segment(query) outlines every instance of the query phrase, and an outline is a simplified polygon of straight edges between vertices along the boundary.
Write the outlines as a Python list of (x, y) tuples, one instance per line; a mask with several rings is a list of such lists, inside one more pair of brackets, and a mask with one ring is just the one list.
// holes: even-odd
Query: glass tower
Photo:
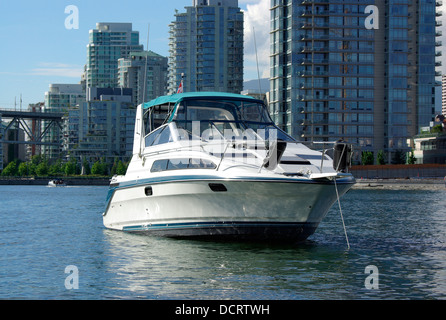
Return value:
[(409, 150), (408, 139), (417, 134), (419, 127), (428, 126), (435, 114), (435, 67), (441, 63), (434, 61), (440, 54), (435, 49), (439, 44), (436, 40), (436, 2), (432, 0), (413, 1), (409, 0), (352, 0), (348, 1), (332, 0), (271, 0), (271, 32), (270, 111), (276, 123), (293, 136), (307, 142), (346, 140), (355, 144), (357, 150), (374, 152), (375, 157), (380, 149), (384, 151), (390, 160), (392, 152)]
[(186, 13), (175, 13), (175, 21), (170, 24), (170, 49), (168, 89), (169, 93), (176, 93), (182, 79), (184, 91), (214, 91), (240, 93), (243, 89), (243, 14), (238, 6), (238, 0), (193, 0), (193, 6), (186, 7)]
[(129, 57), (130, 52), (134, 52), (143, 51), (143, 45), (139, 44), (139, 31), (132, 31), (132, 23), (97, 23), (96, 29), (90, 30), (89, 37), (89, 43), (87, 46), (87, 61), (85, 73), (86, 87), (111, 88), (118, 87), (118, 59)]

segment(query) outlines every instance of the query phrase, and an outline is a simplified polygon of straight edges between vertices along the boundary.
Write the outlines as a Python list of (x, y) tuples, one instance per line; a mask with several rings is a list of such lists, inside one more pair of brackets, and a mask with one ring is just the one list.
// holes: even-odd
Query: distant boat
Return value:
[(50, 180), (48, 184), (49, 187), (61, 187), (66, 186), (66, 183), (61, 179), (52, 179), (54, 180)]

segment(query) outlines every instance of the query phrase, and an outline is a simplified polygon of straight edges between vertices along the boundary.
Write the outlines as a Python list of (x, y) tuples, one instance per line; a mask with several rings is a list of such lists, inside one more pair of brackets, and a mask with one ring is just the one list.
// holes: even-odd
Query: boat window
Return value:
[(170, 129), (167, 125), (163, 127), (158, 129), (151, 133), (145, 137), (145, 147), (168, 143), (173, 141), (173, 140)]
[(215, 169), (216, 165), (212, 161), (204, 159), (194, 158), (179, 158), (177, 159), (166, 159), (158, 160), (154, 161), (153, 166), (152, 164), (151, 172), (157, 172), (174, 170), (187, 169)]
[(169, 117), (172, 111), (174, 106), (170, 104), (163, 104), (165, 105), (161, 105), (155, 106), (149, 109), (145, 114), (144, 119), (146, 133), (154, 130), (158, 128), (164, 124), (167, 123)]
[(188, 168), (190, 159), (172, 159), (168, 161), (167, 169), (165, 170), (173, 170), (186, 169)]
[(272, 121), (266, 111), (266, 109), (263, 105), (256, 103), (245, 103), (240, 106), (243, 119), (248, 122), (269, 123), (273, 122)]

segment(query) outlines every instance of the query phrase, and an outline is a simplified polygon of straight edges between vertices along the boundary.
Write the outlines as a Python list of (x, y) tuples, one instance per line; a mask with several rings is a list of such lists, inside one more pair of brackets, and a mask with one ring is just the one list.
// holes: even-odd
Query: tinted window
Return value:
[(177, 159), (169, 159), (157, 160), (152, 164), (151, 172), (158, 172), (171, 170), (190, 169), (215, 169), (216, 165), (212, 161), (204, 159), (194, 158), (179, 158)]

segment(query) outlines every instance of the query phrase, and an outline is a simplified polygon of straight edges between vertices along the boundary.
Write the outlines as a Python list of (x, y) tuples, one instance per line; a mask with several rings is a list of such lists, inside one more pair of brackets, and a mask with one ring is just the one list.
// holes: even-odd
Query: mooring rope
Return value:
[(337, 199), (339, 207), (341, 218), (344, 230), (345, 236), (346, 237), (347, 245), (348, 249), (350, 249), (350, 246), (349, 241), (345, 224), (342, 211), (339, 194), (338, 191), (337, 182), (336, 184), (336, 179), (335, 177), (334, 182), (336, 191)]

